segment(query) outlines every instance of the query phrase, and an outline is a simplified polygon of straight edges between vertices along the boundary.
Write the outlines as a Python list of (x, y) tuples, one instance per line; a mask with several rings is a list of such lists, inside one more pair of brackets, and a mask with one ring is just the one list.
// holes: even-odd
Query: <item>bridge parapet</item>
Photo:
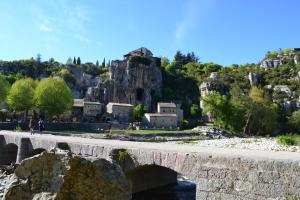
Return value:
[[(276, 152), (268, 152), (226, 149), (214, 149), (195, 147), (188, 147), (166, 144), (140, 143), (120, 141), (104, 140), (97, 140), (81, 138), (37, 135), (31, 136), (27, 134), (5, 133), (0, 133), (0, 143), (5, 144), (11, 143), (21, 146), (20, 141), (26, 141), (29, 139), (32, 146), (28, 151), (38, 148), (42, 148), (48, 150), (55, 147), (60, 143), (66, 143), (74, 155), (75, 154), (87, 156), (91, 156), (108, 159), (112, 159), (111, 154), (118, 149), (126, 150), (134, 161), (127, 171), (128, 172), (148, 166), (159, 166), (184, 175), (197, 184), (197, 199), (260, 199), (265, 200), (269, 199), (300, 198), (300, 153)], [(162, 173), (157, 178), (158, 181), (161, 177)], [(152, 171), (148, 168), (147, 170)]]

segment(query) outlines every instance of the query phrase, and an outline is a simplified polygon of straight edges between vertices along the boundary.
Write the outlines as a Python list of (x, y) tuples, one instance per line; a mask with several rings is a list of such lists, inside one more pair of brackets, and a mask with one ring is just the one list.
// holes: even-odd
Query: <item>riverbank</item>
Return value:
[(295, 152), (300, 153), (300, 146), (296, 146), (290, 145), (292, 146), (278, 144), (276, 140), (276, 138), (240, 138), (236, 137), (234, 138), (221, 139), (207, 140), (202, 140), (188, 141), (170, 142), (168, 143), (173, 143), (181, 145), (191, 145), (195, 147), (209, 147), (220, 148), (241, 149), (253, 150), (270, 151), (280, 151)]

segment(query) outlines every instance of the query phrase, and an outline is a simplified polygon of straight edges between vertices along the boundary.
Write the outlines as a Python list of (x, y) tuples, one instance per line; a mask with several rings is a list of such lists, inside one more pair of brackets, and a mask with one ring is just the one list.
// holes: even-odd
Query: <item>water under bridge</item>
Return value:
[(281, 199), (293, 197), (300, 198), (300, 154), (291, 152), (277, 152), (250, 150), (227, 148), (217, 148), (201, 147), (190, 145), (180, 145), (165, 143), (157, 143), (135, 142), (114, 140), (94, 139), (64, 136), (44, 135), (31, 135), (28, 133), (20, 133), (8, 131), (0, 131), (0, 164), (8, 164), (14, 162), (18, 163), (26, 158), (40, 153), (45, 150), (50, 150), (56, 147), (67, 148), (73, 153), (78, 155), (98, 157), (110, 160), (119, 151), (125, 151), (129, 153), (130, 158), (122, 168), (127, 176), (131, 179), (133, 186), (133, 193), (160, 187), (177, 181), (177, 174), (181, 174), (196, 184), (196, 199), (276, 199)]

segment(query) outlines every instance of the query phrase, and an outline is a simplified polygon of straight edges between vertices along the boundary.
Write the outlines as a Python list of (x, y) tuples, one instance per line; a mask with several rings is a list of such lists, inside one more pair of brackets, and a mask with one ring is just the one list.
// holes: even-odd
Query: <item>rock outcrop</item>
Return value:
[(25, 159), (15, 171), (10, 184), (6, 189), (4, 196), (4, 199), (14, 200), (23, 199), (21, 200), (37, 199), (50, 200), (54, 199), (59, 200), (64, 200), (68, 199), (77, 200), (127, 200), (131, 199), (131, 183), (126, 178), (120, 167), (104, 159), (88, 159), (77, 156), (73, 156), (65, 152), (61, 153), (52, 153), (44, 152), (41, 154), (31, 158)]
[(110, 79), (100, 84), (96, 87), (92, 89), (88, 95), (88, 99), (97, 99), (101, 102), (106, 103), (110, 102), (121, 103), (125, 103), (135, 105), (142, 103), (148, 108), (150, 109), (153, 102), (153, 98), (161, 96), (162, 80), (162, 73), (160, 67), (160, 59), (152, 56), (152, 52), (145, 48), (141, 48), (134, 51), (124, 55), (124, 60), (120, 61), (118, 60), (112, 61), (110, 71)]

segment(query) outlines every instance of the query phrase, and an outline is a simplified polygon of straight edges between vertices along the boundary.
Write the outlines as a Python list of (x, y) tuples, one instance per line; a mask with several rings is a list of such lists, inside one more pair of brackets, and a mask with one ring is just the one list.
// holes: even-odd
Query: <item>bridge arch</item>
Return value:
[[(161, 161), (165, 159), (158, 158), (156, 163), (153, 155), (157, 152), (149, 152), (141, 154), (138, 150), (114, 149), (110, 152), (110, 156), (113, 161), (120, 165), (128, 179), (131, 180), (132, 186), (133, 200), (148, 199), (160, 199), (163, 195), (164, 199), (179, 199), (180, 192), (183, 199), (187, 199), (183, 196), (189, 196), (189, 199), (196, 199), (196, 184), (188, 179), (186, 177), (183, 181), (182, 177), (184, 177), (178, 169), (181, 169), (174, 165), (170, 165), (170, 163)], [(180, 156), (177, 157), (180, 159)]]

